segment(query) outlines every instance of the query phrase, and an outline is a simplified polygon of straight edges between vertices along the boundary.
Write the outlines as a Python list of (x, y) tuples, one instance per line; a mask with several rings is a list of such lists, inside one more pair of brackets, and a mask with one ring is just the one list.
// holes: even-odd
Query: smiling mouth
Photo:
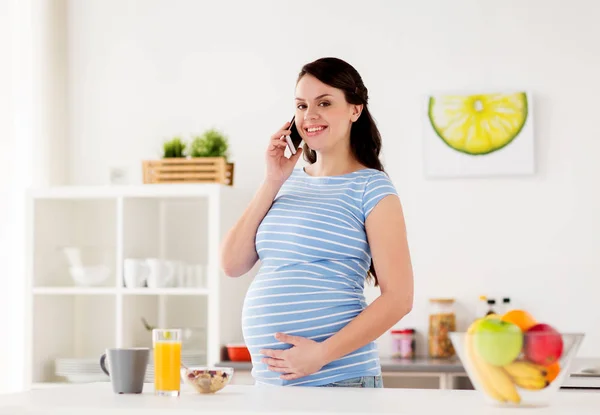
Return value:
[(326, 129), (328, 127), (324, 126), (316, 126), (312, 127), (309, 127), (305, 128), (305, 131), (310, 134), (313, 134), (318, 133)]

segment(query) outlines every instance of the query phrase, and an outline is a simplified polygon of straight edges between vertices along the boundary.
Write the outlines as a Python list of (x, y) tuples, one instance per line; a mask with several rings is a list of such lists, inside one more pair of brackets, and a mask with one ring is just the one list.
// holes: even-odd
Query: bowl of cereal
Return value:
[(217, 392), (225, 387), (230, 381), (234, 372), (233, 368), (227, 367), (213, 367), (191, 366), (186, 368), (181, 368), (181, 376), (184, 382), (194, 388), (198, 393), (205, 394), (209, 394)]

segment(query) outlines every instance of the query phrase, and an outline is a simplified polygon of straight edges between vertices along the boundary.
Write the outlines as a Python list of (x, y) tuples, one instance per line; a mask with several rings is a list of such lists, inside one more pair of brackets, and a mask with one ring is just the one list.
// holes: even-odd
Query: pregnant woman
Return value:
[[(228, 232), (221, 248), (221, 265), (227, 276), (237, 277), (246, 273), (260, 260), (260, 268), (246, 295), (243, 308), (242, 323), (244, 338), (252, 356), (253, 367), (252, 374), (257, 384), (293, 386), (333, 386), (382, 387), (380, 363), (375, 341), (411, 310), (413, 299), (413, 276), (402, 208), (396, 189), (384, 171), (379, 158), (381, 137), (368, 108), (368, 93), (361, 77), (351, 65), (337, 58), (323, 58), (303, 66), (296, 85), (295, 124), (305, 145), (289, 158), (285, 156), (286, 140), (281, 138), (291, 133), (288, 122), (271, 137), (266, 154), (266, 176), (254, 198), (233, 228)], [(365, 300), (364, 285), (370, 281), (380, 288), (381, 295), (368, 306)], [(308, 163), (306, 168), (294, 167), (302, 153)]]

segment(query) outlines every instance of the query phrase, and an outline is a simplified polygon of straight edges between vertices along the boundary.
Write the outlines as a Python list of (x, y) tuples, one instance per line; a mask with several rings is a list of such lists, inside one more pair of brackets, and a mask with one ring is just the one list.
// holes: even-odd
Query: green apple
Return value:
[(476, 350), (483, 359), (492, 365), (503, 366), (512, 362), (520, 355), (523, 345), (523, 334), (521, 330), (517, 325), (494, 318), (488, 318), (480, 321), (476, 328), (474, 335), (474, 345)]

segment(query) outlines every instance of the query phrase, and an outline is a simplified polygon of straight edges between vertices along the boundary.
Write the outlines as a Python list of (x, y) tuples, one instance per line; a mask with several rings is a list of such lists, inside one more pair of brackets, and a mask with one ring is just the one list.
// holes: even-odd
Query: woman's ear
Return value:
[(361, 104), (359, 105), (353, 105), (352, 108), (352, 113), (351, 118), (352, 122), (356, 122), (360, 116), (362, 112), (364, 106)]

